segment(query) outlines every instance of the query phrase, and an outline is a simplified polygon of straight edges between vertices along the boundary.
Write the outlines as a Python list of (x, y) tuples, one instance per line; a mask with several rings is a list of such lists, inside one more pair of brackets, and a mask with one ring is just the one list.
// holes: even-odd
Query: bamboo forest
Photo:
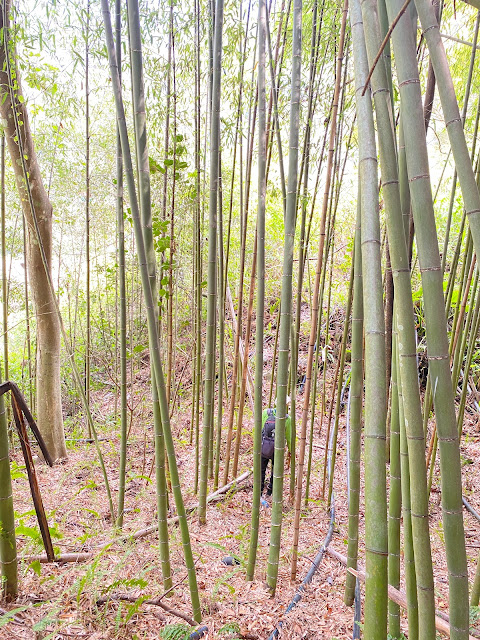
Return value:
[(0, 0), (0, 640), (276, 640), (423, 640), (480, 638), (480, 268), (476, 256), (480, 242), (480, 0)]

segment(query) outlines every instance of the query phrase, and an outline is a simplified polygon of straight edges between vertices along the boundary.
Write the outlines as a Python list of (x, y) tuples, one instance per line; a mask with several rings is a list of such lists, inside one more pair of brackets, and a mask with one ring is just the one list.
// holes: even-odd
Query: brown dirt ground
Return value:
[[(220, 638), (219, 629), (228, 622), (237, 621), (243, 633), (266, 639), (279, 620), (283, 620), (281, 638), (344, 640), (352, 637), (353, 611), (343, 604), (345, 570), (333, 558), (325, 557), (312, 583), (293, 612), (284, 618), (284, 612), (324, 538), (328, 527), (325, 503), (320, 499), (325, 439), (325, 423), (321, 436), (317, 417), (313, 446), (314, 456), (310, 506), (301, 521), (298, 573), (299, 579), (293, 584), (289, 581), (294, 510), (285, 505), (278, 585), (275, 597), (270, 597), (264, 584), (270, 531), (270, 510), (262, 507), (255, 582), (246, 583), (244, 569), (223, 566), (220, 559), (232, 553), (247, 557), (252, 495), (251, 480), (223, 501), (208, 507), (208, 523), (201, 527), (193, 515), (190, 519), (190, 534), (195, 557), (205, 625), (209, 628), (208, 640)], [(22, 624), (0, 622), (0, 638), (26, 640), (83, 638), (91, 640), (130, 639), (155, 639), (165, 624), (179, 621), (157, 607), (143, 604), (127, 621), (128, 603), (109, 602), (106, 606), (96, 607), (96, 598), (107, 593), (148, 594), (151, 598), (163, 594), (156, 536), (152, 534), (135, 542), (115, 544), (86, 564), (42, 565), (39, 576), (25, 560), (20, 563), (20, 597), (15, 604), (3, 604), (4, 609), (26, 608), (18, 613)], [(70, 442), (68, 461), (51, 469), (42, 464), (37, 465), (40, 486), (49, 520), (63, 535), (55, 543), (61, 552), (88, 551), (114, 536), (102, 478), (93, 444)], [(137, 403), (128, 449), (128, 477), (126, 499), (125, 532), (134, 532), (155, 523), (155, 486), (150, 479), (153, 456), (153, 427), (148, 402), (148, 372), (143, 368), (136, 380)], [(182, 401), (185, 407), (174, 414), (172, 426), (177, 442), (177, 456), (186, 505), (194, 504), (197, 500), (193, 494), (194, 452), (189, 443), (190, 410), (187, 393)], [(462, 449), (465, 494), (476, 509), (480, 511), (479, 477), (480, 443), (478, 415), (470, 411), (467, 417)], [(341, 415), (335, 477), (336, 523), (332, 546), (345, 555), (347, 532), (347, 509), (345, 443), (345, 418)], [(437, 471), (436, 486), (431, 498), (431, 536), (435, 565), (437, 608), (448, 612), (448, 593)], [(100, 436), (108, 439), (101, 443), (113, 492), (118, 490), (118, 435), (102, 417), (112, 412), (115, 397), (108, 390), (94, 393), (95, 408), (100, 424)], [(170, 540), (174, 582), (179, 583), (172, 596), (165, 600), (168, 604), (190, 615), (189, 596), (178, 527), (170, 526)], [(36, 526), (26, 477), (14, 479), (15, 510), (25, 525)], [(480, 541), (480, 523), (466, 512), (465, 516), (470, 574), (474, 574)], [(252, 446), (252, 416), (246, 407), (239, 474), (250, 467)], [(40, 552), (40, 545), (27, 536), (18, 535), (19, 557)], [(12, 457), (19, 466), (23, 462), (17, 448)], [(328, 379), (333, 375), (333, 366), (329, 366)]]

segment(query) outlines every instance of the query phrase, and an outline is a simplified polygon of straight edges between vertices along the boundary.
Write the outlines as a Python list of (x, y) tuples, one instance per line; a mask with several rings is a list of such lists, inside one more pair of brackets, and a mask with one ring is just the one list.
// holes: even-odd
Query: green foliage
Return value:
[(7, 612), (0, 616), (0, 628), (1, 628), (7, 625), (16, 615), (17, 614), (26, 610), (29, 609), (29, 606), (22, 606), (11, 610)]
[(480, 620), (480, 606), (472, 606), (471, 605), (469, 614), (470, 618), (470, 625), (473, 626), (479, 622)]
[(230, 637), (240, 634), (240, 627), (238, 623), (236, 622), (230, 622), (226, 624), (219, 630), (219, 635), (232, 636)]
[(160, 637), (164, 640), (187, 640), (188, 638), (194, 630), (194, 627), (181, 623), (177, 623), (173, 624), (167, 625), (160, 631)]

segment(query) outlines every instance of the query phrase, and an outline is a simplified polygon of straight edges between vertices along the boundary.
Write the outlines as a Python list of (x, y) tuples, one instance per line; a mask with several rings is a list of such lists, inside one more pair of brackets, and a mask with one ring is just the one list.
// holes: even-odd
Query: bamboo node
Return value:
[(452, 124), (456, 122), (461, 122), (461, 118), (459, 117), (451, 119), (447, 122), (446, 123), (446, 128), (448, 128), (450, 124)]
[(375, 554), (376, 555), (385, 556), (383, 557), (388, 557), (388, 551), (383, 551), (367, 547), (365, 547), (366, 552)]
[(462, 509), (456, 509), (450, 510), (443, 508), (442, 507), (442, 511), (444, 514), (453, 515), (462, 515)]
[(429, 31), (433, 29), (439, 29), (439, 25), (438, 24), (434, 24), (430, 26), (423, 30), (423, 35), (424, 35)]
[(409, 178), (409, 182), (413, 182), (420, 179), (430, 179), (430, 178), (429, 174), (420, 174), (420, 175)]
[(372, 96), (374, 96), (378, 93), (383, 93), (381, 92), (388, 93), (389, 93), (389, 89), (387, 88), (380, 88), (372, 92)]
[(384, 187), (393, 184), (399, 184), (399, 181), (397, 180), (387, 180), (389, 181), (382, 182), (382, 187)]
[(419, 78), (411, 78), (413, 79), (408, 79), (400, 83), (399, 82), (399, 87), (401, 87), (410, 84), (420, 84), (420, 82)]

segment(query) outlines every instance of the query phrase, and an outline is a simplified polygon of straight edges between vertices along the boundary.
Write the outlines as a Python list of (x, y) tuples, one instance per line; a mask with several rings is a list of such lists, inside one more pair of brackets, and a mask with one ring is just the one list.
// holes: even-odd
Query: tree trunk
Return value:
[[(27, 261), (36, 314), (37, 334), (37, 423), (53, 460), (66, 456), (61, 399), (60, 372), (60, 326), (55, 306), (54, 293), (51, 286), (52, 230), (52, 206), (44, 186), (34, 147), (26, 106), (21, 97), (20, 78), (13, 53), (10, 63), (17, 119), (14, 118), (9, 86), (5, 48), (0, 46), (0, 113), (5, 122), (5, 133), (27, 226)], [(29, 180), (34, 212), (32, 209), (25, 184), (23, 164), (16, 129), (16, 120), (20, 125), (20, 133), (24, 157), (24, 164)], [(34, 222), (34, 216), (37, 220), (39, 234), (49, 273), (46, 272), (42, 257), (42, 253)], [(0, 30), (4, 30), (4, 17), (9, 15), (10, 0), (7, 0), (5, 9), (0, 18)]]

